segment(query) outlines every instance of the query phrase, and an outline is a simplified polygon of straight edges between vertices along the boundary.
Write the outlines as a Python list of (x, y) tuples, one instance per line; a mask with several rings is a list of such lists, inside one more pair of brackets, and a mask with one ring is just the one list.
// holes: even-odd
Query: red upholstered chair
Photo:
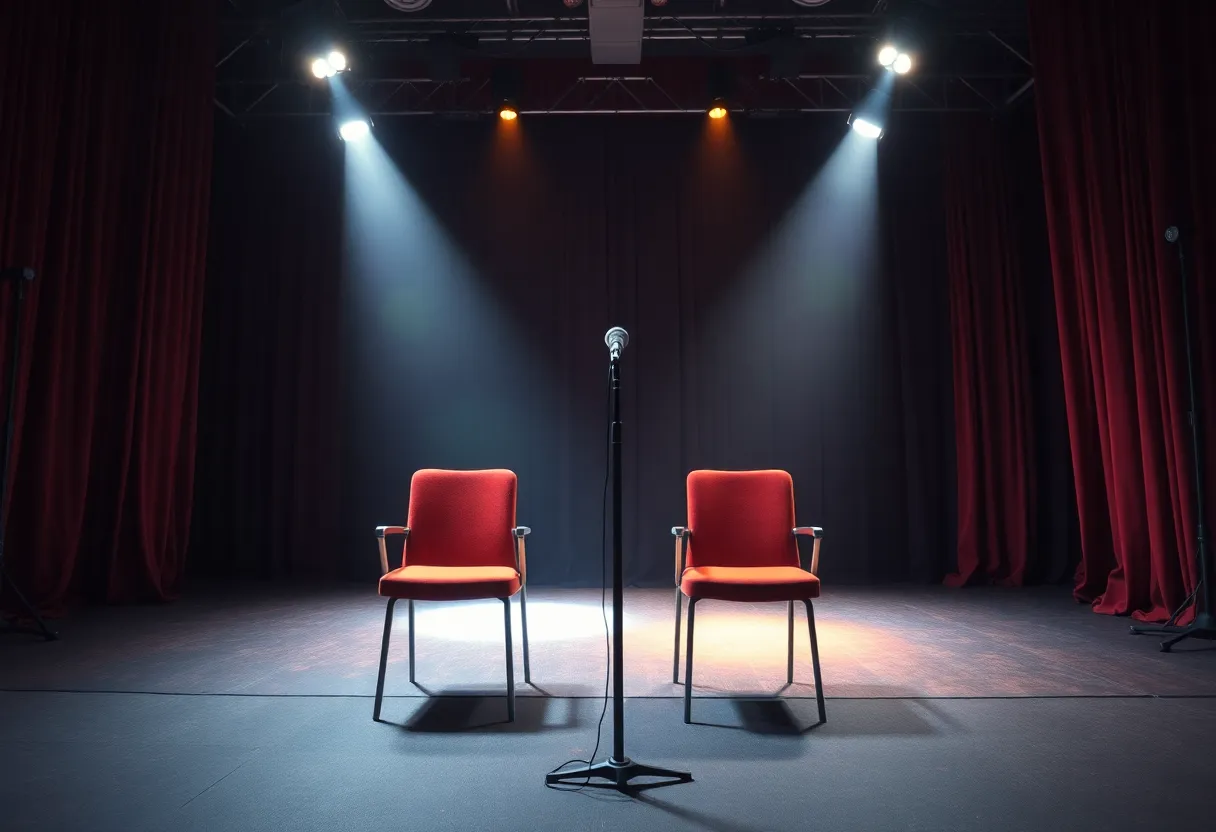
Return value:
[[(517, 477), (509, 470), (457, 471), (426, 469), (414, 473), (411, 483), (407, 526), (381, 526), (376, 529), (382, 573), (378, 594), (388, 598), (374, 708), (374, 719), (380, 719), (391, 626), (396, 601), (408, 600), (409, 624), (409, 678), (415, 683), (415, 646), (414, 601), (450, 601), (498, 598), (504, 603), (508, 718), (514, 721), (515, 711), (510, 597), (520, 593), (525, 683), (530, 681), (526, 607), (526, 564), (525, 539), (531, 529), (516, 525)], [(385, 540), (386, 535), (404, 536), (401, 566), (390, 571)]]
[[(793, 683), (794, 601), (805, 602), (820, 724), (826, 719), (812, 600), (820, 595), (820, 582), (817, 573), (822, 534), (821, 528), (795, 526), (792, 477), (784, 471), (719, 471), (701, 470), (690, 473), (687, 479), (688, 527), (675, 527), (676, 622), (672, 681), (678, 683), (682, 596), (689, 597), (687, 636), (684, 712), (684, 723), (691, 723), (691, 704), (695, 607), (700, 600), (755, 602), (787, 601), (788, 615), (787, 683)], [(813, 538), (810, 571), (802, 569), (798, 540), (801, 535)]]

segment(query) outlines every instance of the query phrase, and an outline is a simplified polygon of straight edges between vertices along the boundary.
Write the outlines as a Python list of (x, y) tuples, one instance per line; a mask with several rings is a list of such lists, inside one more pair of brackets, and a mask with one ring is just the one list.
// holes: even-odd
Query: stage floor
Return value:
[[(707, 602), (699, 608), (694, 725), (682, 722), (682, 687), (671, 684), (672, 597), (668, 591), (630, 590), (626, 605), (627, 753), (647, 763), (692, 771), (696, 782), (638, 796), (556, 793), (542, 787), (543, 774), (566, 760), (591, 754), (602, 708), (604, 641), (598, 592), (535, 590), (530, 611), (535, 689), (522, 684), (521, 645), (516, 637), (517, 720), (505, 723), (501, 605), (494, 603), (421, 605), (417, 615), (420, 689), (407, 683), (405, 610), (399, 611), (382, 724), (371, 719), (384, 602), (363, 588), (300, 592), (256, 588), (195, 593), (171, 605), (86, 609), (56, 624), (64, 638), (52, 644), (11, 633), (0, 639), (0, 756), (11, 763), (0, 783), (0, 829), (114, 832), (428, 829), (454, 832), (642, 829), (664, 832), (778, 832), (782, 830), (988, 832), (1060, 829), (1117, 832), (1199, 825), (1210, 818), (1210, 749), (1216, 726), (1216, 644), (1200, 643), (1174, 655), (1159, 654), (1156, 640), (1127, 636), (1127, 621), (1095, 615), (1058, 590), (840, 589), (817, 603), (828, 721), (817, 725), (804, 620), (799, 616), (797, 686), (784, 691), (785, 612), (781, 605), (736, 606)], [(612, 721), (607, 720), (597, 758), (609, 753)]]
[[(831, 698), (1159, 696), (1209, 695), (1216, 691), (1216, 644), (1197, 643), (1169, 655), (1158, 652), (1157, 639), (1127, 636), (1128, 620), (1095, 615), (1063, 591), (929, 588), (832, 589), (816, 605), (825, 692)], [(64, 639), (51, 645), (14, 635), (4, 636), (0, 690), (331, 696), (370, 696), (374, 692), (384, 601), (363, 587), (297, 591), (248, 587), (198, 593), (169, 605), (87, 609), (55, 624)], [(806, 624), (801, 609), (796, 620), (796, 684), (785, 687), (785, 605), (703, 602), (698, 606), (695, 696), (814, 696)], [(492, 601), (417, 605), (418, 687), (407, 681), (406, 605), (399, 603), (385, 693), (390, 697), (501, 693), (504, 683), (501, 605)], [(523, 685), (521, 642), (516, 602), (515, 664), (519, 696), (599, 697), (604, 687), (605, 643), (599, 591), (535, 588), (530, 595), (529, 615), (533, 687)], [(673, 599), (671, 590), (627, 590), (625, 610), (626, 696), (682, 697), (684, 688), (671, 682)]]

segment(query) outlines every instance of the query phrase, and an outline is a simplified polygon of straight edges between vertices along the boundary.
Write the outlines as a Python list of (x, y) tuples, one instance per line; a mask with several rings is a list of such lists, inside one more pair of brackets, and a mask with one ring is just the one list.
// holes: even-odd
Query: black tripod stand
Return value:
[[(615, 327), (606, 334), (605, 340), (610, 349), (612, 474), (613, 604), (613, 751), (609, 760), (547, 774), (546, 785), (584, 781), (586, 785), (626, 791), (692, 782), (691, 773), (661, 769), (631, 760), (625, 753), (624, 741), (623, 606), (621, 463), (622, 439), (619, 396), (619, 361), (621, 352), (628, 341), (628, 334), (623, 328)], [(634, 785), (631, 780), (641, 777), (662, 779)], [(595, 777), (608, 782), (591, 782)]]
[(0, 273), (4, 278), (15, 280), (15, 296), (11, 324), (12, 338), (9, 385), (3, 454), (0, 460), (0, 598), (5, 588), (12, 591), (24, 613), (18, 615), (11, 621), (5, 621), (3, 629), (9, 631), (39, 633), (47, 640), (54, 640), (58, 637), (45, 623), (14, 581), (8, 577), (5, 562), (5, 550), (9, 473), (20, 360), (21, 330), (26, 284), (34, 279), (34, 270), (30, 268), (5, 269)]
[[(1197, 527), (1196, 556), (1198, 560), (1198, 583), (1195, 589), (1162, 627), (1132, 626), (1129, 631), (1133, 634), (1157, 634), (1171, 636), (1161, 643), (1161, 651), (1168, 652), (1177, 643), (1189, 638), (1216, 639), (1216, 619), (1213, 615), (1213, 603), (1205, 539), (1203, 481), (1199, 421), (1195, 390), (1188, 304), (1188, 287), (1184, 246), (1177, 227), (1171, 226), (1165, 233), (1166, 240), (1177, 245), (1181, 282), (1183, 315), (1190, 404), (1189, 415), (1197, 508)], [(1193, 623), (1186, 627), (1175, 626), (1181, 615), (1191, 604), (1199, 604)]]

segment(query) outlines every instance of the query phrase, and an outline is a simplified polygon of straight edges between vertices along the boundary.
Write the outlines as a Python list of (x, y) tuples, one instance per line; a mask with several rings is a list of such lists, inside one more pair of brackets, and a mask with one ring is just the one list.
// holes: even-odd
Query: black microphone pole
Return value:
[[(613, 606), (613, 751), (609, 760), (546, 774), (546, 785), (584, 781), (582, 785), (611, 788), (626, 792), (693, 781), (690, 773), (653, 767), (630, 759), (625, 752), (624, 705), (623, 624), (622, 491), (622, 424), (620, 416), (620, 356), (628, 341), (628, 333), (622, 328), (613, 326), (604, 337), (610, 353), (612, 512)], [(630, 783), (634, 778), (662, 778), (636, 784)], [(594, 777), (608, 782), (593, 782)]]
[[(1165, 625), (1157, 627), (1135, 625), (1130, 628), (1131, 634), (1158, 634), (1171, 636), (1160, 644), (1162, 652), (1170, 652), (1173, 645), (1189, 638), (1216, 639), (1216, 618), (1213, 614), (1213, 602), (1206, 546), (1204, 515), (1205, 510), (1199, 417), (1195, 388), (1188, 301), (1189, 294), (1184, 243), (1176, 226), (1170, 226), (1164, 234), (1168, 243), (1175, 244), (1178, 252), (1187, 372), (1189, 389), (1189, 419), (1191, 431), (1194, 482), (1197, 508), (1196, 521), (1196, 555), (1198, 563), (1198, 583), (1193, 592), (1172, 615)], [(1199, 604), (1193, 622), (1187, 627), (1175, 626), (1179, 617), (1191, 604)]]
[(32, 621), (37, 630), (47, 641), (58, 639), (57, 634), (50, 630), (15, 582), (8, 576), (5, 558), (9, 473), (15, 418), (15, 411), (20, 363), (21, 331), (26, 284), (34, 279), (35, 274), (32, 268), (0, 269), (0, 281), (14, 280), (11, 328), (12, 337), (10, 358), (9, 383), (3, 454), (0, 460), (0, 597), (5, 587), (10, 589), (24, 611), (24, 618), (20, 617), (11, 622), (5, 621), (5, 631), (31, 632), (30, 628), (23, 626), (23, 621)]

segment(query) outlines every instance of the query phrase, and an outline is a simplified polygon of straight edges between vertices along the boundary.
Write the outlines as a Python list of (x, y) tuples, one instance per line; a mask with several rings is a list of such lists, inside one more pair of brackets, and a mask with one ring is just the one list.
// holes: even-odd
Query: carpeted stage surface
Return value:
[[(695, 725), (681, 723), (681, 686), (671, 685), (671, 596), (668, 592), (630, 591), (626, 608), (628, 752), (645, 762), (691, 769), (697, 782), (629, 797), (600, 793), (559, 794), (540, 785), (545, 770), (591, 751), (603, 682), (604, 641), (597, 593), (535, 590), (529, 601), (534, 690), (523, 685), (518, 622), (516, 631), (517, 723), (504, 724), (501, 607), (493, 603), (418, 607), (418, 679), (435, 698), (407, 684), (405, 610), (399, 609), (384, 715), (390, 725), (370, 721), (383, 605), (362, 591), (272, 592), (264, 589), (201, 594), (168, 606), (87, 610), (55, 624), (65, 638), (52, 644), (4, 634), (0, 658), (0, 830), (626, 830), (1142, 830), (1210, 824), (1216, 713), (1216, 645), (1201, 643), (1170, 656), (1158, 653), (1155, 640), (1126, 636), (1127, 621), (1094, 615), (1057, 591), (852, 590), (832, 592), (816, 604), (829, 720), (816, 728), (805, 620), (798, 616), (796, 685), (784, 692), (785, 613), (781, 604), (741, 607), (705, 602), (698, 608)], [(609, 717), (600, 756), (611, 745)]]

